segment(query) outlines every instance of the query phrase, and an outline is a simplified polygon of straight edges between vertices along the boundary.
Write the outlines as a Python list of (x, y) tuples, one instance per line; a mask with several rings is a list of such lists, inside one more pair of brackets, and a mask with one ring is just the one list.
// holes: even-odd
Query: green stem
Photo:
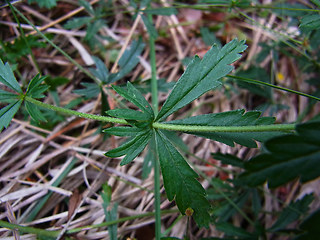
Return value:
[[(137, 215), (120, 218), (116, 220), (100, 223), (102, 224), (90, 225), (72, 229), (67, 231), (67, 234), (72, 234), (83, 231), (88, 230), (95, 228), (99, 228), (104, 227), (123, 222), (146, 217), (151, 217), (155, 215), (155, 213), (153, 212), (149, 212)], [(0, 220), (0, 226), (6, 228), (14, 230), (17, 230), (26, 233), (30, 233), (46, 237), (52, 237), (50, 238), (56, 237), (59, 235), (60, 231), (52, 231), (31, 227), (23, 226), (16, 224), (15, 224)], [(160, 213), (163, 214), (168, 214), (177, 213), (180, 211), (177, 209), (172, 209), (170, 210), (164, 210)]]
[(15, 224), (0, 220), (0, 226), (6, 228), (14, 230), (17, 230), (24, 233), (29, 233), (39, 235), (37, 236), (49, 237), (54, 238), (52, 237), (57, 237), (59, 233), (59, 231), (51, 231), (37, 228), (25, 226), (20, 226), (22, 225)]
[[(159, 164), (157, 159), (154, 159), (154, 194), (155, 200), (154, 204), (155, 210), (155, 238), (156, 240), (160, 240), (161, 236), (161, 214), (160, 206), (161, 202), (160, 189), (160, 169)], [(154, 37), (149, 34), (150, 59), (151, 69), (151, 85), (152, 103), (152, 107), (156, 116), (158, 113), (158, 90), (156, 72), (156, 60), (155, 41)], [(152, 17), (149, 13), (148, 15), (149, 21), (152, 22)]]
[(292, 93), (306, 97), (319, 101), (320, 101), (320, 98), (319, 98), (315, 96), (304, 93), (297, 91), (282, 87), (269, 83), (264, 82), (257, 80), (247, 78), (231, 75), (227, 75), (227, 77), (232, 78), (238, 80), (244, 81), (255, 84), (260, 85), (271, 87), (277, 89), (288, 92)]
[(151, 87), (152, 101), (152, 105), (155, 115), (157, 115), (158, 111), (158, 90), (156, 72), (156, 65), (155, 46), (155, 42), (153, 37), (151, 36), (149, 36), (150, 55), (151, 73)]
[(25, 95), (24, 100), (37, 105), (51, 110), (69, 115), (72, 115), (84, 118), (101, 121), (104, 122), (108, 122), (122, 124), (129, 124), (126, 120), (117, 118), (103, 116), (85, 113), (80, 112), (73, 110), (60, 107), (48, 104), (42, 102), (27, 96), (26, 97)]
[(153, 128), (162, 129), (171, 131), (192, 132), (207, 132), (205, 133), (214, 132), (238, 132), (236, 133), (243, 132), (255, 132), (276, 131), (291, 131), (295, 129), (295, 124), (283, 124), (265, 125), (243, 126), (212, 126), (190, 125), (182, 125), (176, 124), (162, 123), (156, 122), (152, 124)]

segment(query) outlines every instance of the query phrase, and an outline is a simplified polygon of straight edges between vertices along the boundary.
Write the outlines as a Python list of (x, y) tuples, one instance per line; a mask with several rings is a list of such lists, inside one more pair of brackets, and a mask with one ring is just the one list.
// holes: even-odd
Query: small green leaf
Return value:
[(86, 35), (84, 39), (84, 40), (88, 41), (94, 38), (94, 35), (105, 25), (105, 21), (101, 19), (97, 19), (99, 20), (94, 20), (92, 23), (88, 24)]
[(56, 1), (58, 0), (28, 0), (29, 5), (31, 3), (32, 3), (36, 2), (40, 7), (51, 8), (56, 6)]
[(148, 32), (150, 36), (156, 39), (158, 36), (157, 30), (156, 29), (153, 25), (153, 23), (149, 20), (147, 16), (143, 15), (141, 15), (144, 25), (145, 25)]
[(284, 229), (287, 225), (299, 219), (300, 215), (304, 214), (308, 211), (309, 207), (309, 206), (314, 199), (313, 194), (308, 194), (310, 195), (305, 195), (302, 199), (292, 202), (285, 208), (282, 211), (276, 222), (272, 225), (272, 227), (268, 229), (268, 231), (275, 232), (275, 231)]
[(185, 214), (186, 209), (191, 207), (194, 211), (193, 217), (199, 226), (208, 226), (210, 219), (208, 212), (210, 205), (206, 197), (206, 193), (202, 186), (196, 179), (198, 176), (188, 164), (180, 153), (176, 149), (165, 135), (160, 131), (155, 131), (155, 139), (157, 151), (157, 154), (159, 158), (161, 169), (164, 181), (164, 185), (169, 202), (174, 199), (181, 213)]
[(149, 115), (145, 113), (131, 109), (114, 109), (106, 112), (109, 116), (126, 119), (127, 120), (147, 121), (149, 117)]
[(23, 100), (18, 100), (18, 101), (11, 103), (8, 105), (4, 107), (0, 110), (0, 132), (2, 131), (4, 127), (7, 128), (8, 126), (15, 114), (19, 109), (21, 105), (22, 101)]
[(309, 30), (316, 30), (320, 28), (320, 15), (318, 14), (314, 14), (310, 15), (307, 15), (303, 17), (302, 16), (301, 23), (299, 26), (301, 28), (303, 28)]
[(148, 143), (152, 135), (152, 131), (148, 130), (143, 132), (142, 131), (132, 139), (127, 142), (126, 142), (119, 147), (111, 150), (104, 154), (107, 156), (112, 158), (121, 156), (126, 155), (120, 164), (122, 166), (127, 164), (134, 160), (144, 149)]
[(256, 186), (268, 181), (268, 186), (272, 188), (277, 187), (299, 177), (301, 182), (305, 182), (316, 178), (320, 176), (320, 166), (319, 162), (320, 154), (320, 122), (310, 122), (308, 123), (300, 124), (296, 126), (297, 135), (289, 135), (281, 136), (271, 139), (265, 143), (265, 149), (269, 152), (258, 156), (245, 163), (246, 172), (239, 177), (240, 181), (251, 186)]
[(85, 87), (82, 89), (77, 89), (73, 91), (75, 93), (79, 95), (81, 95), (89, 99), (93, 98), (98, 96), (100, 92), (100, 90), (99, 86), (95, 83), (88, 83), (84, 82), (80, 84)]
[(87, 17), (79, 17), (68, 20), (66, 24), (64, 24), (64, 28), (68, 29), (72, 29), (79, 28), (86, 24), (89, 24), (92, 18), (93, 17), (89, 17), (85, 16)]
[(94, 16), (94, 10), (90, 3), (84, 0), (79, 0), (79, 5), (85, 8), (85, 10), (89, 13)]
[(200, 28), (200, 32), (202, 36), (202, 38), (203, 40), (206, 45), (211, 46), (215, 44), (219, 47), (221, 47), (221, 43), (220, 42), (216, 37), (214, 34), (215, 33), (210, 32), (208, 28), (206, 27), (202, 27)]
[(26, 109), (31, 117), (37, 122), (40, 121), (46, 122), (46, 119), (39, 109), (37, 105), (34, 104), (27, 101), (24, 102)]
[(115, 91), (123, 97), (134, 104), (135, 105), (144, 113), (148, 114), (148, 118), (151, 119), (155, 118), (154, 117), (154, 114), (152, 108), (148, 102), (138, 90), (129, 82), (127, 82), (127, 89), (122, 88), (114, 85), (112, 86)]
[(237, 60), (242, 56), (239, 53), (243, 52), (247, 47), (244, 41), (239, 41), (235, 38), (221, 49), (214, 45), (205, 55), (202, 60), (196, 56), (188, 66), (186, 70), (180, 78), (171, 92), (156, 118), (156, 120), (163, 120), (168, 116), (191, 102), (206, 92), (219, 86), (222, 83), (218, 80), (226, 75), (234, 68), (229, 65)]
[(42, 98), (46, 96), (42, 93), (49, 89), (49, 86), (48, 86), (44, 84), (41, 85), (41, 83), (45, 80), (46, 76), (44, 76), (40, 77), (40, 74), (37, 74), (29, 83), (26, 93), (27, 96), (34, 98)]
[(104, 83), (107, 83), (108, 81), (109, 76), (109, 72), (104, 63), (100, 58), (93, 56), (92, 57), (96, 65), (96, 69), (91, 68), (89, 69), (91, 73), (95, 76), (101, 81)]
[[(245, 126), (268, 125), (273, 124), (276, 118), (270, 117), (260, 117), (261, 112), (255, 111), (245, 112), (245, 110), (241, 109), (237, 110), (219, 113), (201, 115), (179, 120), (170, 121), (164, 123), (174, 124), (178, 124), (200, 126)], [(234, 142), (245, 146), (253, 148), (257, 147), (255, 140), (262, 142), (270, 138), (283, 134), (284, 133), (278, 132), (228, 132), (226, 128), (225, 132), (210, 133), (192, 132), (188, 133), (218, 141), (230, 146), (234, 146)]]
[(22, 90), (13, 73), (8, 63), (4, 64), (3, 63), (1, 59), (0, 60), (0, 82), (1, 82), (5, 85), (13, 90), (18, 93), (22, 93)]
[(145, 46), (140, 37), (138, 41), (133, 41), (131, 45), (124, 53), (121, 57), (119, 61), (120, 70), (118, 73), (112, 74), (110, 75), (109, 82), (107, 83), (112, 83), (122, 78), (127, 74), (131, 72), (131, 71), (139, 62), (139, 56), (142, 52)]

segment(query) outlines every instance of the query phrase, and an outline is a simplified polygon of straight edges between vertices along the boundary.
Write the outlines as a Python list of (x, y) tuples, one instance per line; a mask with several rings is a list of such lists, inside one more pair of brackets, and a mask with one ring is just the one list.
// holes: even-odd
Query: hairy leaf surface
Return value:
[(138, 41), (133, 41), (133, 42), (129, 49), (126, 50), (122, 56), (119, 61), (120, 70), (118, 73), (112, 74), (111, 73), (109, 83), (112, 83), (122, 78), (127, 74), (131, 72), (131, 71), (139, 62), (139, 55), (141, 55), (145, 45), (140, 38)]
[(167, 99), (156, 118), (156, 120), (163, 120), (168, 116), (191, 102), (206, 92), (219, 86), (222, 83), (218, 80), (231, 72), (233, 67), (229, 65), (237, 60), (242, 56), (239, 53), (243, 52), (247, 47), (244, 41), (239, 41), (235, 38), (221, 49), (214, 45), (205, 55), (202, 60), (197, 55), (188, 66), (186, 70), (180, 78)]
[(160, 164), (163, 177), (165, 190), (169, 201), (175, 200), (178, 207), (181, 213), (185, 213), (187, 208), (192, 208), (194, 211), (193, 217), (199, 226), (208, 226), (210, 218), (208, 211), (210, 206), (208, 201), (206, 198), (206, 193), (202, 186), (196, 179), (198, 176), (188, 164), (180, 153), (176, 149), (165, 135), (160, 131), (155, 131), (155, 135), (154, 135)]
[[(237, 110), (219, 113), (201, 115), (179, 120), (170, 121), (165, 123), (178, 124), (200, 126), (245, 126), (268, 125), (273, 124), (276, 118), (270, 117), (260, 117), (261, 112), (255, 111), (246, 112), (242, 108), (241, 110)], [(257, 147), (255, 140), (262, 142), (272, 137), (282, 134), (278, 132), (228, 132), (226, 129), (226, 132), (207, 133), (197, 132), (188, 132), (190, 133), (199, 136), (207, 138), (224, 143), (230, 146), (234, 146), (234, 142), (248, 147)]]
[(297, 135), (289, 135), (281, 136), (271, 139), (265, 143), (265, 148), (270, 153), (262, 154), (245, 163), (246, 172), (240, 176), (239, 180), (251, 186), (256, 186), (262, 184), (267, 181), (270, 188), (277, 187), (299, 177), (301, 182), (305, 182), (316, 178), (320, 176), (320, 166), (319, 162), (320, 156), (320, 122), (311, 122), (302, 124), (296, 126)]

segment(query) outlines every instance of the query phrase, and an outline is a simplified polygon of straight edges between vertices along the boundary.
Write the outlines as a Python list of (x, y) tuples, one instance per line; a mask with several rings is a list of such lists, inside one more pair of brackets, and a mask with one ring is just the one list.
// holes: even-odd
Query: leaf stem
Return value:
[(264, 82), (257, 80), (247, 78), (231, 75), (227, 75), (227, 77), (242, 81), (243, 81), (255, 84), (260, 85), (271, 87), (277, 89), (288, 92), (292, 93), (306, 97), (319, 101), (320, 101), (320, 98), (319, 98), (315, 96), (304, 93), (294, 90), (293, 90), (279, 86), (269, 83)]
[(166, 123), (154, 122), (152, 125), (153, 128), (162, 129), (171, 131), (192, 132), (255, 132), (276, 131), (291, 131), (295, 129), (295, 124), (283, 124), (265, 125), (243, 126), (213, 126), (191, 125), (186, 125), (174, 124)]
[[(59, 230), (55, 230), (53, 231), (36, 228), (33, 227), (23, 226), (16, 224), (11, 223), (1, 220), (0, 221), (0, 226), (6, 228), (14, 230), (17, 230), (26, 233), (30, 233), (38, 235), (38, 236), (49, 237), (53, 238), (58, 236), (60, 232)], [(141, 218), (154, 216), (156, 214), (153, 212), (146, 212), (148, 213), (137, 214), (137, 215), (120, 218), (116, 220), (100, 223), (100, 224), (84, 226), (77, 228), (72, 229), (67, 231), (67, 234), (72, 234), (83, 231), (89, 230), (95, 228), (99, 228), (108, 226), (119, 223), (136, 219)], [(162, 215), (167, 214), (177, 213), (180, 211), (177, 209), (171, 209), (167, 210), (163, 210), (161, 213)]]
[[(160, 169), (158, 159), (154, 159), (154, 196), (155, 200), (154, 204), (155, 210), (155, 238), (156, 240), (160, 240), (161, 236), (161, 211), (160, 206), (161, 202), (160, 189)], [(156, 58), (155, 45), (155, 41), (154, 37), (150, 34), (149, 35), (150, 58), (151, 70), (151, 87), (152, 103), (152, 107), (155, 115), (159, 114), (158, 113), (158, 88), (157, 84), (156, 67)], [(152, 17), (149, 13), (148, 16), (149, 20), (152, 24)]]
[(84, 118), (101, 121), (104, 122), (108, 122), (122, 124), (129, 124), (126, 120), (117, 118), (103, 116), (99, 115), (84, 113), (69, 109), (48, 104), (42, 102), (27, 96), (26, 97), (25, 95), (24, 100), (37, 105), (44, 108), (69, 115), (72, 115)]

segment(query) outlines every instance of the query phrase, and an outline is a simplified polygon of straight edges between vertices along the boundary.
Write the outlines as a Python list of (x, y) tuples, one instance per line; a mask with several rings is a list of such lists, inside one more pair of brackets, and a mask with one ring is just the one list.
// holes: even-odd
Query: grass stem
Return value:
[[(155, 208), (155, 238), (156, 240), (160, 240), (161, 236), (161, 223), (160, 206), (161, 202), (160, 189), (160, 169), (158, 161), (158, 159), (154, 159), (154, 194), (155, 200), (154, 204)], [(151, 69), (151, 87), (152, 103), (152, 107), (154, 111), (155, 115), (159, 114), (158, 113), (158, 88), (157, 83), (156, 64), (156, 60), (155, 41), (154, 37), (149, 34), (150, 59)], [(148, 15), (149, 21), (152, 22), (152, 17), (149, 13)]]

